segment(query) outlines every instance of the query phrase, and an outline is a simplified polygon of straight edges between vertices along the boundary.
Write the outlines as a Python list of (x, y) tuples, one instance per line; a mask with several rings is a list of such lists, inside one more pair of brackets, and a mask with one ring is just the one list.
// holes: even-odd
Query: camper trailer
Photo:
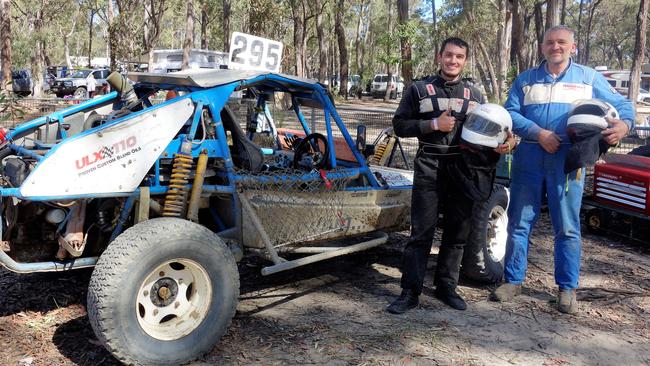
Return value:
[[(624, 96), (628, 96), (628, 91), (630, 75), (630, 70), (609, 70), (601, 68), (596, 68), (605, 78), (611, 86)], [(650, 87), (650, 74), (643, 72), (641, 76), (639, 92), (637, 96), (637, 102), (650, 102), (650, 93), (648, 90)]]
[[(189, 66), (192, 69), (213, 69), (226, 68), (228, 61), (228, 53), (201, 49), (190, 49)], [(181, 70), (183, 58), (183, 49), (164, 49), (162, 50), (154, 50), (154, 62), (149, 71), (156, 73), (167, 73)]]

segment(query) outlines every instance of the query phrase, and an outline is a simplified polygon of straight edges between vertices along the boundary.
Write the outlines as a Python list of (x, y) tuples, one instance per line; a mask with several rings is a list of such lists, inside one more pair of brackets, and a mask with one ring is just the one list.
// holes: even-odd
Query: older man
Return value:
[(634, 112), (631, 103), (610, 86), (601, 74), (590, 68), (573, 62), (571, 56), (576, 50), (573, 30), (565, 26), (555, 26), (546, 31), (541, 49), (545, 59), (539, 66), (528, 70), (519, 75), (515, 81), (505, 106), (512, 116), (514, 132), (521, 137), (522, 141), (513, 158), (507, 249), (505, 263), (504, 283), (492, 294), (493, 300), (508, 301), (521, 292), (521, 285), (526, 275), (529, 237), (531, 231), (538, 218), (544, 194), (547, 198), (555, 239), (555, 280), (559, 288), (558, 310), (564, 313), (574, 313), (578, 310), (575, 291), (578, 286), (581, 253), (580, 210), (585, 174), (580, 174), (581, 168), (566, 175), (564, 171), (565, 159), (571, 145), (566, 130), (568, 115), (575, 100), (596, 98), (612, 104), (618, 111), (621, 119), (608, 119), (609, 127), (602, 132), (604, 140), (611, 145), (616, 145), (633, 126)]

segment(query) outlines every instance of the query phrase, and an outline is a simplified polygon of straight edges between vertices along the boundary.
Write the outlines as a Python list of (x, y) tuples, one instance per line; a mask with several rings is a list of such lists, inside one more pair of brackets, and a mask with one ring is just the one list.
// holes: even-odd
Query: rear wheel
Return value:
[(93, 272), (89, 286), (87, 304), (89, 320), (98, 339), (116, 358), (127, 364), (172, 365), (184, 363), (196, 358), (209, 351), (225, 332), (235, 312), (239, 291), (239, 279), (235, 261), (230, 251), (220, 238), (205, 227), (181, 219), (160, 218), (142, 222), (129, 229), (115, 239), (101, 256)]
[(507, 209), (509, 200), (507, 188), (498, 184), (493, 187), (492, 193), (488, 201), (476, 203), (473, 209), (473, 215), (471, 219), (471, 227), (463, 257), (462, 273), (465, 278), (481, 282), (494, 283), (500, 281), (503, 275), (505, 253), (506, 249), (508, 216)]

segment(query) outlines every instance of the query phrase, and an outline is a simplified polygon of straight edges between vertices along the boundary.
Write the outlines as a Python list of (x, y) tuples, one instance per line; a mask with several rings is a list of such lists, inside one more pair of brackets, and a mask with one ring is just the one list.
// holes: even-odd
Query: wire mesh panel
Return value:
[[(278, 248), (298, 243), (321, 240), (344, 235), (349, 229), (350, 220), (344, 217), (347, 195), (345, 189), (356, 176), (337, 175), (329, 173), (327, 178), (323, 178), (319, 174), (290, 169), (283, 169), (269, 172), (238, 174), (237, 187), (249, 201), (274, 247)], [(261, 239), (254, 228), (246, 228), (246, 218), (244, 233), (254, 237), (244, 242), (249, 246), (262, 247)]]

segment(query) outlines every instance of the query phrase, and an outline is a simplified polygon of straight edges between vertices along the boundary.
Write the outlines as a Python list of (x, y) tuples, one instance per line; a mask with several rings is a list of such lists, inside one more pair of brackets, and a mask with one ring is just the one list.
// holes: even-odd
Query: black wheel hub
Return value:
[(150, 298), (153, 304), (157, 306), (162, 307), (166, 306), (170, 304), (176, 299), (178, 292), (178, 284), (171, 278), (166, 277), (158, 280), (152, 287), (150, 293)]

